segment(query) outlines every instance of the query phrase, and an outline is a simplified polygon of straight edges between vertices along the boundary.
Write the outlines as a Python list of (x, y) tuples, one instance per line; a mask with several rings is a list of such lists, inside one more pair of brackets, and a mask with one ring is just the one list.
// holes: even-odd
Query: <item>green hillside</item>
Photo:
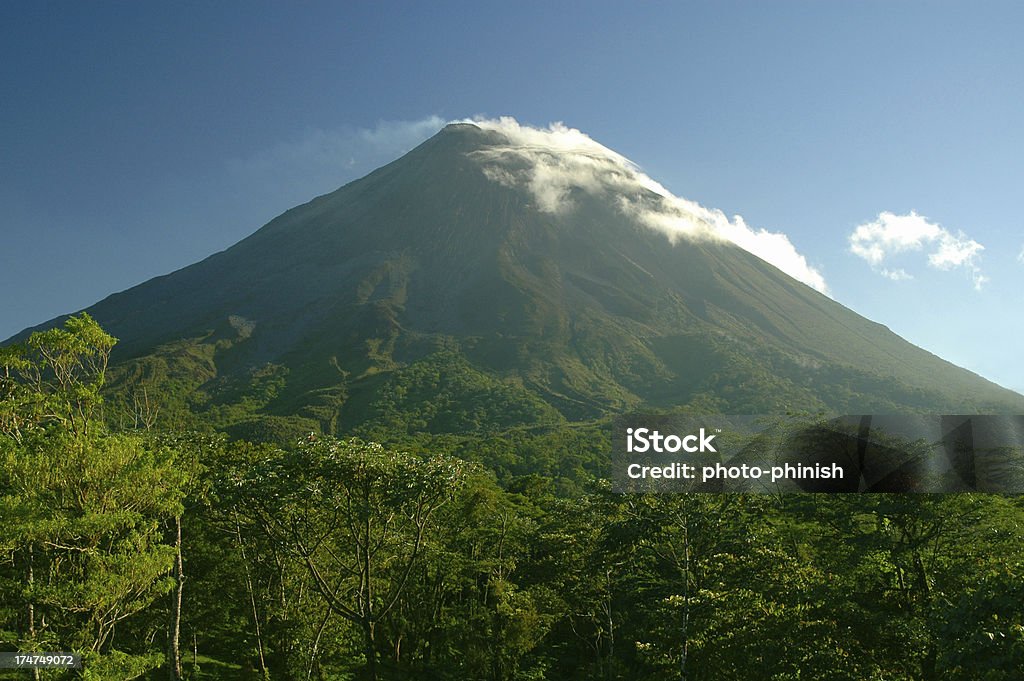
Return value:
[[(482, 162), (480, 154), (508, 140), (470, 125), (453, 125), (400, 159), (343, 188), (288, 211), (240, 243), (197, 264), (107, 298), (87, 310), (119, 340), (111, 388), (143, 389), (161, 396), (163, 415), (188, 422), (190, 416), (233, 432), (289, 435), (309, 429), (336, 435), (379, 423), (455, 433), (520, 424), (585, 421), (631, 410), (685, 408), (741, 413), (774, 413), (787, 411), (997, 413), (1022, 411), (1024, 398), (925, 352), (728, 242), (669, 238), (636, 222), (616, 207), (617, 196), (580, 191), (572, 194), (574, 209), (560, 214), (541, 211), (528, 191), (492, 180), (495, 161)], [(428, 374), (444, 375), (443, 399), (439, 401), (423, 381)]]
[[(615, 494), (608, 485), (612, 418), (630, 411), (786, 415), (830, 413), (1024, 413), (1024, 398), (915, 347), (729, 242), (670, 238), (629, 218), (615, 192), (571, 189), (572, 210), (548, 211), (524, 188), (499, 180), (519, 162), (489, 153), (510, 141), (470, 125), (456, 125), (361, 180), (289, 211), (225, 252), (98, 302), (83, 315), (47, 322), (0, 351), (0, 651), (75, 651), (84, 659), (82, 670), (40, 670), (37, 678), (458, 681), (797, 681), (1018, 681), (1024, 657), (1024, 503), (998, 495)], [(0, 670), (0, 679), (27, 678), (26, 670)]]

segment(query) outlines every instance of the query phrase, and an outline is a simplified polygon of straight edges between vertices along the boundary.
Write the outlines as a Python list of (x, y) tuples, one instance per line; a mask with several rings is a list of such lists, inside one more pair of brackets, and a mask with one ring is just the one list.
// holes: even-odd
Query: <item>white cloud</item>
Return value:
[(893, 270), (884, 268), (879, 271), (882, 275), (894, 281), (908, 280), (913, 279), (913, 276), (908, 273), (904, 269), (900, 268)]
[(962, 268), (968, 272), (976, 289), (980, 290), (989, 279), (980, 270), (980, 255), (985, 247), (959, 230), (955, 233), (912, 211), (906, 215), (899, 215), (889, 212), (881, 212), (876, 220), (858, 226), (849, 237), (850, 251), (868, 262), (884, 276), (894, 280), (913, 278), (903, 269), (893, 270), (881, 267), (883, 262), (895, 255), (908, 252), (927, 252), (927, 262), (931, 267), (942, 270)]
[(1024, 246), (1023, 244), (1021, 250), (1017, 256), (1017, 260), (1022, 263), (1024, 263)]
[(440, 130), (445, 124), (445, 120), (437, 116), (431, 116), (415, 121), (381, 121), (372, 129), (357, 129), (357, 135), (366, 144), (368, 148), (381, 153), (403, 153), (410, 150), (417, 145)]
[(495, 145), (474, 153), (484, 164), (484, 173), (492, 180), (506, 185), (524, 187), (532, 194), (538, 210), (555, 214), (571, 211), (575, 206), (572, 196), (573, 190), (581, 190), (589, 194), (617, 194), (622, 212), (649, 227), (666, 233), (673, 242), (680, 238), (730, 241), (823, 293), (829, 292), (824, 277), (796, 249), (785, 234), (750, 228), (739, 215), (729, 219), (722, 211), (708, 209), (694, 202), (676, 196), (641, 171), (638, 166), (623, 156), (605, 147), (578, 130), (557, 122), (543, 129), (522, 125), (509, 116), (497, 119), (476, 119), (459, 121), (502, 133), (508, 140), (508, 145)]
[(239, 192), (251, 195), (263, 202), (272, 202), (282, 210), (307, 201), (313, 196), (329, 192), (395, 159), (437, 132), (445, 123), (443, 118), (433, 116), (415, 121), (382, 121), (372, 128), (343, 127), (329, 130), (311, 128), (295, 138), (256, 152), (245, 158), (230, 160), (227, 165), (228, 172)]

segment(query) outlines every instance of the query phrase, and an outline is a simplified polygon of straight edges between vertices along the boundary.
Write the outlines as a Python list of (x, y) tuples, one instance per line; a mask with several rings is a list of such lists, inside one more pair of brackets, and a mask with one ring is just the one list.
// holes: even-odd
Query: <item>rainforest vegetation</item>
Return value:
[[(0, 678), (174, 679), (412, 679), (465, 680), (571, 679), (1012, 681), (1024, 671), (1024, 499), (980, 494), (930, 495), (623, 495), (610, 492), (606, 479), (607, 422), (567, 423), (537, 402), (507, 394), (453, 361), (446, 377), (412, 369), (380, 397), (378, 422), (341, 437), (295, 431), (296, 421), (282, 420), (281, 431), (219, 432), (216, 413), (190, 420), (159, 413), (156, 390), (110, 389), (108, 360), (115, 341), (85, 314), (0, 351), (0, 651), (75, 651), (85, 660), (81, 670), (0, 670)], [(240, 410), (274, 387), (277, 376), (268, 369), (218, 408)], [(477, 411), (453, 415), (442, 407), (452, 381), (476, 396)], [(436, 395), (434, 411), (399, 409), (404, 394), (420, 390)], [(440, 418), (461, 418), (457, 436), (430, 427)]]

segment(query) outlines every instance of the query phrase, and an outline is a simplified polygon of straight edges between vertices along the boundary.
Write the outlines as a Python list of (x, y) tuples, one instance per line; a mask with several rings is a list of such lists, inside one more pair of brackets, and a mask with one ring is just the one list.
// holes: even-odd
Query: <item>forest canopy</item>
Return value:
[[(596, 461), (607, 434), (600, 423), (587, 427), (553, 420), (535, 432), (518, 427), (456, 438), (405, 431), (385, 444), (394, 421), (356, 439), (311, 432), (285, 443), (231, 438), (210, 427), (182, 430), (151, 416), (148, 400), (110, 391), (107, 368), (115, 340), (84, 314), (0, 352), (0, 651), (74, 651), (84, 658), (82, 670), (37, 670), (37, 678), (436, 679), (858, 679), (1011, 681), (1024, 669), (1024, 502), (993, 495), (627, 495), (611, 493)], [(26, 671), (0, 670), (0, 678), (25, 678)]]

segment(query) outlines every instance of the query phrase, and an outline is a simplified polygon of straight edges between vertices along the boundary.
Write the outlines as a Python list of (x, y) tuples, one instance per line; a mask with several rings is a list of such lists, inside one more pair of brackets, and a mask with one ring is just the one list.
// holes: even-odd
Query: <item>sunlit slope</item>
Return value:
[(370, 421), (450, 433), (591, 418), (628, 409), (681, 407), (752, 413), (805, 409), (840, 411), (1022, 412), (1024, 398), (914, 346), (727, 241), (670, 239), (627, 216), (615, 195), (572, 190), (570, 211), (542, 210), (532, 193), (495, 179), (493, 158), (485, 174), (479, 151), (508, 142), (498, 132), (451, 125), (402, 158), (345, 187), (286, 212), (240, 243), (199, 263), (105, 299), (87, 310), (120, 340), (118, 386), (159, 385), (195, 412), (213, 414), (220, 424), (263, 424), (299, 418), (301, 425), (342, 432)]

